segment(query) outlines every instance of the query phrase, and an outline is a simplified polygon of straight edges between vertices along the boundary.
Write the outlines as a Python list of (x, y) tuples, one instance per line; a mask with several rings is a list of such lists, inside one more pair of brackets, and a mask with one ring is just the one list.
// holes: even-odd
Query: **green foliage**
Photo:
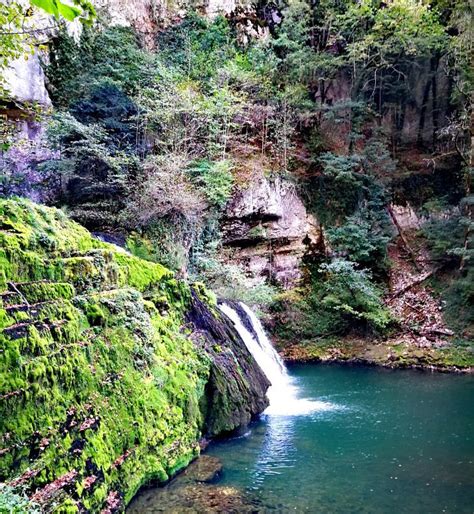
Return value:
[(225, 158), (228, 141), (238, 128), (232, 119), (240, 111), (242, 100), (241, 94), (229, 88), (224, 80), (206, 86), (203, 82), (191, 81), (180, 74), (179, 70), (159, 64), (157, 68), (157, 76), (155, 82), (149, 87), (142, 89), (136, 100), (142, 113), (138, 120), (139, 131), (152, 141), (156, 153), (177, 153), (184, 154), (192, 158)]
[(381, 196), (380, 186), (369, 176), (364, 173), (362, 156), (358, 154), (348, 155), (339, 155), (329, 152), (320, 155), (319, 161), (322, 167), (322, 173), (318, 176), (307, 181), (304, 185), (304, 191), (307, 197), (308, 207), (315, 212), (324, 225), (330, 226), (342, 221), (345, 217), (354, 215), (358, 209), (363, 206), (364, 202), (369, 202)]
[(157, 43), (161, 50), (160, 56), (165, 66), (173, 68), (181, 75), (190, 80), (205, 83), (215, 76), (217, 72), (236, 52), (235, 46), (231, 40), (230, 26), (224, 17), (219, 16), (212, 21), (206, 19), (195, 14), (190, 14), (182, 23), (159, 34)]
[(74, 0), (70, 3), (65, 3), (59, 0), (30, 0), (31, 4), (43, 10), (47, 13), (52, 15), (58, 19), (63, 18), (69, 21), (74, 21), (77, 17), (83, 23), (90, 24), (95, 16), (96, 14), (93, 4), (87, 0)]
[(118, 148), (133, 150), (136, 143), (136, 125), (134, 118), (137, 114), (137, 108), (133, 101), (115, 84), (108, 78), (92, 87), (86, 96), (79, 101), (71, 105), (70, 111), (79, 122), (86, 124), (99, 124), (107, 133), (109, 137), (108, 146), (114, 146)]
[(458, 214), (435, 213), (422, 227), (423, 234), (427, 239), (428, 245), (432, 255), (442, 269), (452, 272), (449, 276), (443, 274), (434, 280), (434, 285), (439, 291), (445, 305), (445, 315), (448, 322), (463, 338), (470, 339), (474, 336), (474, 258), (472, 230), (472, 220)]
[(205, 160), (192, 162), (188, 170), (193, 180), (203, 192), (210, 204), (219, 208), (224, 207), (228, 200), (232, 191), (233, 183), (233, 176), (231, 172), (232, 166), (231, 162), (227, 160), (212, 162)]
[(318, 270), (318, 274), (322, 281), (315, 282), (315, 295), (323, 307), (334, 313), (336, 321), (338, 317), (341, 324), (347, 321), (361, 321), (374, 330), (385, 330), (392, 320), (388, 311), (381, 302), (381, 292), (371, 281), (370, 274), (365, 270), (358, 270), (352, 262), (342, 259), (336, 259), (329, 263), (322, 264)]
[(40, 514), (39, 505), (30, 502), (27, 496), (23, 492), (16, 490), (12, 487), (5, 484), (0, 484), (0, 514)]
[(335, 24), (346, 47), (347, 61), (353, 68), (354, 93), (379, 104), (382, 97), (387, 102), (398, 102), (402, 95), (412, 96), (408, 83), (405, 79), (407, 71), (416, 64), (416, 58), (425, 57), (441, 52), (446, 48), (447, 40), (445, 29), (441, 23), (437, 12), (427, 3), (403, 0), (393, 0), (381, 7), (378, 1), (364, 0), (356, 3), (351, 2), (345, 12), (335, 18)]
[(400, 57), (418, 55), (442, 48), (446, 42), (446, 35), (436, 10), (430, 8), (429, 4), (403, 0), (393, 0), (382, 8), (376, 0), (362, 0), (361, 2), (351, 3), (348, 9), (338, 20), (341, 25), (342, 32), (346, 35), (350, 43), (348, 50), (350, 57), (356, 60), (369, 61), (372, 56), (374, 68), (380, 62), (383, 68), (384, 62), (391, 62), (395, 54)]
[(327, 228), (327, 235), (329, 242), (331, 248), (337, 256), (346, 258), (367, 268), (373, 268), (377, 270), (382, 270), (387, 267), (387, 260), (386, 249), (390, 236), (386, 226), (380, 226), (367, 209), (347, 218), (342, 226)]
[(189, 249), (185, 244), (188, 238), (193, 236), (188, 231), (193, 230), (191, 226), (183, 220), (178, 219), (162, 218), (155, 221), (147, 225), (146, 230), (144, 234), (132, 233), (127, 239), (127, 249), (134, 255), (142, 259), (163, 264), (172, 270), (181, 272), (186, 269)]
[(315, 54), (307, 44), (310, 36), (312, 17), (311, 8), (308, 2), (301, 0), (296, 0), (289, 3), (287, 7), (283, 12), (283, 21), (276, 31), (276, 37), (269, 42), (272, 50), (277, 60), (278, 75), (282, 81), (289, 81), (298, 83), (305, 82), (312, 77), (315, 72)]
[(191, 180), (186, 171), (188, 164), (187, 157), (179, 153), (155, 156), (151, 155), (145, 161), (138, 177), (136, 190), (129, 200), (128, 212), (127, 217), (132, 219), (134, 226), (145, 226), (162, 219), (175, 220), (180, 223), (194, 224), (199, 225), (206, 207), (206, 202), (203, 194)]
[(372, 137), (366, 144), (362, 153), (362, 164), (367, 173), (373, 177), (387, 180), (388, 179), (392, 178), (396, 170), (396, 162), (392, 157), (385, 141), (376, 137)]
[(265, 283), (253, 281), (246, 276), (244, 271), (239, 265), (225, 262), (217, 257), (215, 253), (209, 251), (195, 255), (193, 261), (193, 278), (201, 280), (219, 296), (223, 298), (237, 301), (241, 301), (250, 305), (263, 306), (268, 306), (274, 301), (278, 293), (278, 289), (271, 285)]
[[(101, 213), (105, 201), (108, 201), (107, 207), (108, 214), (116, 216), (123, 207), (123, 198), (130, 188), (130, 179), (137, 174), (139, 163), (135, 155), (128, 153), (117, 144), (114, 144), (115, 136), (111, 136), (105, 127), (98, 124), (83, 124), (67, 112), (59, 112), (52, 117), (47, 129), (47, 137), (51, 148), (60, 152), (53, 160), (44, 161), (39, 167), (45, 176), (56, 174), (56, 178), (62, 184), (63, 194), (71, 208), (73, 217), (89, 227), (103, 227), (104, 219), (99, 215), (106, 217), (107, 212)], [(88, 205), (89, 211), (83, 208)], [(97, 209), (93, 208), (96, 203)]]
[(154, 61), (153, 55), (141, 49), (136, 35), (131, 29), (123, 27), (84, 29), (78, 46), (66, 31), (62, 31), (54, 41), (50, 52), (49, 63), (46, 67), (46, 73), (51, 83), (51, 96), (61, 106), (66, 107), (73, 103), (80, 101), (96, 87), (105, 82), (115, 86), (126, 95), (132, 95), (150, 83), (153, 75)]
[(325, 339), (332, 335), (346, 335), (353, 331), (384, 334), (394, 321), (382, 301), (382, 292), (372, 281), (369, 271), (357, 269), (354, 263), (340, 257), (328, 262), (313, 266), (311, 284), (304, 288), (296, 289), (280, 294), (272, 306), (273, 313), (276, 320), (275, 333), (285, 341), (308, 341), (321, 338)]
[(455, 215), (445, 217), (442, 215), (440, 217), (435, 216), (429, 219), (422, 227), (423, 234), (427, 239), (430, 250), (434, 258), (441, 261), (459, 263), (460, 259), (459, 250), (463, 247), (465, 228), (462, 223), (461, 216)]
[(324, 174), (328, 177), (333, 179), (338, 182), (351, 185), (355, 185), (358, 184), (358, 179), (355, 173), (360, 173), (361, 169), (361, 158), (358, 154), (350, 155), (338, 155), (328, 152), (321, 155), (319, 159), (322, 166)]
[(472, 350), (472, 343), (474, 336), (474, 265), (468, 262), (447, 284), (442, 282), (438, 283), (442, 290), (442, 298), (445, 303), (445, 312), (446, 318), (450, 326), (454, 328), (459, 335), (471, 344), (471, 352)]

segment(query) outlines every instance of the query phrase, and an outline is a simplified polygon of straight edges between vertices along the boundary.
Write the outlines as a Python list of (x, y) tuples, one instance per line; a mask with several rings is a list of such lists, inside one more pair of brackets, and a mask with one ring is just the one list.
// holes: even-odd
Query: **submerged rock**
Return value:
[(204, 482), (208, 483), (213, 481), (219, 476), (222, 471), (222, 462), (216, 457), (204, 455), (197, 459), (183, 472), (182, 476), (187, 478), (189, 480), (196, 482)]
[(236, 488), (227, 486), (213, 485), (208, 483), (217, 478), (222, 469), (222, 465), (218, 458), (204, 455), (196, 460), (181, 474), (164, 487), (157, 487), (141, 491), (132, 502), (127, 510), (127, 514), (138, 514), (166, 512), (170, 514), (193, 513), (253, 513), (264, 512), (263, 508), (253, 499)]
[[(70, 512), (114, 512), (123, 509), (140, 487), (149, 480), (167, 481), (199, 454), (199, 439), (202, 434), (215, 435), (228, 432), (247, 422), (268, 405), (265, 395), (268, 383), (238, 335), (220, 316), (212, 296), (202, 287), (192, 289), (163, 266), (137, 258), (117, 247), (100, 241), (79, 225), (70, 221), (61, 211), (36, 205), (26, 200), (0, 200), (0, 426), (0, 479), (14, 489), (25, 490), (43, 512), (53, 507)], [(199, 472), (204, 482), (210, 479), (211, 470)]]
[(137, 501), (133, 503), (127, 511), (130, 514), (149, 514), (162, 512), (170, 514), (194, 513), (196, 514), (219, 513), (236, 514), (265, 512), (247, 499), (245, 495), (236, 488), (227, 486), (211, 486), (203, 484), (191, 484), (179, 487), (167, 486), (157, 493), (157, 490), (144, 492)]

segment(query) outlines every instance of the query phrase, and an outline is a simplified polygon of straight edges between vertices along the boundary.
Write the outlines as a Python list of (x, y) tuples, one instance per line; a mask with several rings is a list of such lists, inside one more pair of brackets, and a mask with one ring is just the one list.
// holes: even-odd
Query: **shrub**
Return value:
[(198, 230), (198, 227), (191, 225), (184, 220), (175, 218), (172, 219), (166, 218), (156, 220), (147, 226), (142, 234), (134, 232), (128, 238), (126, 244), (128, 250), (134, 255), (145, 260), (162, 264), (172, 270), (182, 272), (187, 266), (188, 261), (189, 247), (194, 239), (192, 232), (194, 230)]
[(463, 225), (460, 213), (448, 217), (440, 216), (442, 217), (433, 216), (429, 218), (422, 228), (422, 232), (428, 242), (428, 246), (434, 258), (447, 263), (459, 263), (459, 257), (458, 252), (463, 246), (464, 242), (465, 228)]
[(182, 23), (160, 33), (158, 37), (158, 44), (165, 64), (180, 70), (181, 74), (193, 80), (206, 81), (213, 77), (220, 68), (236, 51), (234, 44), (232, 43), (229, 24), (223, 16), (218, 16), (212, 22), (195, 14), (190, 14)]
[(276, 296), (278, 291), (276, 287), (265, 283), (258, 283), (246, 276), (245, 272), (240, 265), (236, 264), (225, 263), (217, 257), (217, 255), (201, 254), (194, 257), (194, 265), (193, 278), (203, 282), (221, 298), (244, 302), (250, 305), (263, 306), (269, 305), (274, 302)]
[(128, 146), (136, 141), (136, 133), (133, 118), (137, 113), (137, 108), (133, 101), (118, 87), (114, 83), (109, 80), (105, 80), (92, 87), (88, 94), (79, 101), (72, 104), (70, 111), (79, 122), (86, 124), (99, 124), (106, 130), (108, 135), (113, 137), (111, 143), (119, 147)]
[(191, 222), (197, 222), (201, 217), (206, 207), (204, 196), (195, 186), (186, 174), (185, 169), (188, 163), (185, 156), (177, 154), (168, 154), (170, 155), (150, 156), (144, 163), (137, 189), (128, 202), (128, 217), (136, 224), (143, 226), (154, 221), (164, 218), (182, 218)]
[(328, 337), (332, 335), (344, 335), (353, 330), (383, 333), (393, 321), (388, 310), (383, 305), (380, 291), (371, 281), (370, 273), (365, 270), (358, 270), (353, 262), (342, 259), (335, 259), (331, 262), (324, 263), (316, 267), (311, 274), (312, 281), (307, 286), (284, 292), (278, 296), (272, 306), (273, 315), (276, 321), (274, 329), (278, 336), (289, 341), (304, 341)]
[(326, 232), (331, 248), (338, 257), (346, 258), (363, 266), (379, 271), (386, 269), (387, 265), (387, 244), (390, 239), (389, 226), (387, 219), (378, 220), (374, 218), (374, 213), (365, 209), (351, 216), (347, 217), (344, 224), (338, 227), (334, 227), (328, 228)]
[(225, 206), (231, 194), (233, 185), (233, 176), (231, 172), (232, 166), (231, 162), (227, 160), (223, 160), (215, 162), (211, 162), (207, 160), (200, 160), (192, 163), (188, 169), (193, 181), (202, 191), (211, 205), (221, 208)]
[(375, 330), (384, 330), (392, 320), (389, 311), (382, 305), (381, 292), (371, 281), (370, 273), (365, 270), (358, 270), (352, 262), (342, 259), (336, 259), (331, 262), (322, 264), (317, 272), (322, 280), (314, 284), (315, 300), (319, 300), (322, 306), (332, 312), (341, 322), (348, 321), (355, 324), (360, 322)]
[(139, 42), (133, 30), (127, 27), (116, 27), (103, 29), (99, 27), (85, 28), (82, 33), (80, 43), (76, 44), (73, 38), (63, 31), (53, 41), (50, 52), (50, 61), (46, 68), (46, 73), (50, 82), (50, 89), (53, 101), (64, 107), (81, 100), (98, 84), (106, 80), (113, 84), (127, 95), (133, 95), (141, 88), (149, 84), (153, 76), (154, 62), (154, 56), (140, 48)]

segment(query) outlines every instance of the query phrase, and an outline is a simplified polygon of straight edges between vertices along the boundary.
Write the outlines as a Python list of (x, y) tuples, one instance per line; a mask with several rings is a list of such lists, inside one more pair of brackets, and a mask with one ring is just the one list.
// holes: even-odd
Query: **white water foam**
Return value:
[(246, 327), (238, 312), (228, 304), (222, 302), (219, 306), (220, 310), (233, 322), (242, 339), (271, 384), (268, 390), (269, 406), (264, 413), (268, 415), (281, 416), (292, 416), (305, 415), (320, 411), (334, 410), (336, 406), (328, 402), (298, 398), (298, 389), (289, 375), (283, 362), (268, 338), (260, 321), (248, 306), (240, 301), (240, 306), (248, 318), (257, 337), (252, 334)]

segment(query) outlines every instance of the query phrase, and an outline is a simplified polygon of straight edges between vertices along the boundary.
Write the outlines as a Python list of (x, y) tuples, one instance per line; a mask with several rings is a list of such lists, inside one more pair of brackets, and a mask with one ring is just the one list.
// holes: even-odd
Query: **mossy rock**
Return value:
[[(25, 500), (20, 491), (27, 491), (30, 503), (45, 511), (63, 512), (121, 510), (144, 483), (151, 479), (165, 482), (199, 454), (198, 440), (203, 435), (229, 431), (248, 421), (266, 406), (265, 392), (268, 384), (240, 339), (217, 315), (213, 296), (200, 285), (195, 293), (163, 266), (142, 260), (97, 239), (58, 210), (36, 205), (24, 199), (0, 200), (0, 454), (0, 481), (8, 484), (10, 496)], [(190, 318), (189, 312), (196, 312), (196, 304), (205, 327)], [(208, 343), (202, 345), (198, 336), (205, 328)]]

